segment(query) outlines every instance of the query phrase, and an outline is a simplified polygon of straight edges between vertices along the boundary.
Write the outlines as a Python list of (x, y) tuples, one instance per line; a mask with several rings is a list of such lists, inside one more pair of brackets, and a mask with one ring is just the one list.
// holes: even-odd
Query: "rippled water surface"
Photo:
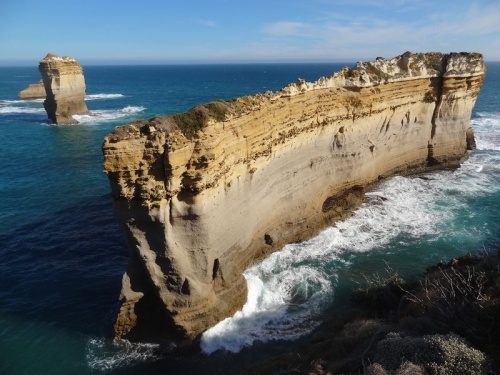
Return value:
[(133, 345), (125, 341), (113, 343), (112, 324), (117, 311), (121, 277), (127, 265), (127, 250), (113, 215), (108, 183), (102, 167), (101, 145), (104, 136), (116, 126), (140, 118), (183, 111), (199, 103), (270, 90), (276, 90), (299, 78), (313, 80), (342, 68), (337, 64), (110, 67), (84, 67), (87, 86), (87, 105), (94, 116), (79, 116), (80, 125), (55, 127), (49, 124), (41, 101), (19, 101), (16, 93), (40, 79), (36, 68), (0, 68), (0, 193), (0, 352), (0, 374), (121, 374), (150, 373), (217, 374), (234, 373), (269, 355), (293, 347), (295, 339), (308, 334), (319, 324), (321, 315), (342, 310), (347, 303), (349, 291), (368, 274), (379, 271), (387, 261), (403, 275), (416, 276), (429, 264), (481, 248), (497, 246), (500, 240), (500, 63), (491, 63), (470, 124), (476, 132), (478, 147), (460, 169), (417, 176), (392, 178), (368, 194), (368, 199), (351, 217), (304, 243), (288, 245), (245, 272), (249, 290), (248, 302), (243, 309), (204, 334), (200, 351), (184, 353), (151, 344)]

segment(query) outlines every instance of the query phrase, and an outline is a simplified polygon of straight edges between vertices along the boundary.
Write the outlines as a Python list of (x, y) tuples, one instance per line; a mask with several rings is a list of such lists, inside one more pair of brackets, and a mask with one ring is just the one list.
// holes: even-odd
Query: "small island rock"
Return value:
[(46, 98), (44, 102), (44, 106), (48, 116), (55, 124), (63, 125), (68, 124), (76, 124), (79, 122), (71, 116), (78, 114), (90, 114), (84, 100), (86, 95), (85, 91), (86, 87), (81, 65), (74, 59), (70, 57), (60, 57), (54, 54), (50, 53), (39, 63), (39, 70), (42, 76), (46, 94)]
[(18, 97), (23, 100), (44, 99), (46, 98), (45, 87), (42, 79), (38, 83), (30, 84), (27, 88), (23, 90), (18, 93)]

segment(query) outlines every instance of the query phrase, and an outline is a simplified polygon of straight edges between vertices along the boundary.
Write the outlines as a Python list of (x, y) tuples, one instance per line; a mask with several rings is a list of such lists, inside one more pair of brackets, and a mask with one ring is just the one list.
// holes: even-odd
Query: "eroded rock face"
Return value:
[(193, 108), (189, 113), (135, 122), (118, 128), (105, 138), (103, 146), (105, 172), (109, 177), (116, 214), (126, 236), (130, 252), (130, 262), (123, 279), (120, 310), (115, 326), (116, 336), (134, 340), (191, 339), (242, 307), (246, 299), (246, 283), (242, 273), (250, 263), (290, 242), (309, 238), (334, 220), (343, 217), (361, 202), (364, 189), (372, 182), (394, 174), (410, 174), (459, 164), (471, 143), (467, 131), (472, 109), (483, 81), (485, 71), (482, 56), (474, 53), (444, 54), (437, 53), (417, 54), (406, 53), (390, 60), (381, 58), (341, 71), (312, 83), (301, 80), (278, 91), (244, 97), (228, 102), (215, 102)]
[(43, 99), (46, 97), (45, 88), (43, 81), (44, 80), (40, 80), (40, 82), (34, 84), (30, 84), (27, 88), (19, 92), (18, 95), (19, 98), (24, 100), (37, 99)]
[(66, 124), (76, 124), (79, 122), (71, 116), (77, 114), (89, 114), (86, 104), (84, 100), (86, 95), (85, 91), (86, 90), (82, 67), (76, 60), (70, 57), (60, 57), (54, 54), (49, 53), (39, 64), (39, 70), (42, 76), (46, 94), (46, 98), (44, 102), (44, 106), (48, 116), (55, 124), (63, 125)]

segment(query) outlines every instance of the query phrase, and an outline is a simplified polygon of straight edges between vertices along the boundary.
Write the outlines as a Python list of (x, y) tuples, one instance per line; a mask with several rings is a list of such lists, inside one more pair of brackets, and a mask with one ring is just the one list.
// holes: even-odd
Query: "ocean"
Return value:
[(487, 63), (486, 79), (471, 119), (478, 147), (458, 169), (407, 177), (394, 177), (377, 186), (367, 194), (366, 202), (347, 219), (327, 228), (316, 237), (302, 243), (288, 245), (245, 271), (249, 291), (248, 300), (243, 309), (205, 333), (197, 350), (179, 350), (146, 343), (113, 342), (112, 336), (122, 278), (127, 265), (128, 251), (113, 214), (109, 184), (103, 172), (101, 147), (103, 139), (114, 127), (137, 119), (182, 112), (200, 103), (278, 89), (300, 78), (312, 81), (338, 70), (347, 64), (288, 64), (145, 66), (83, 66), (87, 88), (87, 106), (94, 116), (79, 116), (80, 125), (54, 126), (48, 122), (42, 100), (20, 101), (16, 93), (41, 79), (37, 67), (1, 67), (0, 73), (0, 374), (235, 374), (274, 354), (285, 352), (305, 343), (324, 317), (339, 316), (348, 309), (350, 291), (364, 282), (364, 276), (382, 272), (387, 263), (404, 277), (421, 276), (426, 266), (474, 251), (498, 251), (500, 243), (500, 63)]

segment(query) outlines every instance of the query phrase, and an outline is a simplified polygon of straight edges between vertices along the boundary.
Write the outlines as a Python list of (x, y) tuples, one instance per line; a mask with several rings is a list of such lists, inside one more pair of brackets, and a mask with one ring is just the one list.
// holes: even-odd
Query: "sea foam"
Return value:
[(120, 109), (106, 110), (93, 110), (91, 115), (73, 115), (73, 118), (82, 124), (95, 124), (112, 121), (118, 119), (133, 115), (142, 112), (147, 108), (140, 106), (128, 106)]
[(108, 94), (103, 93), (99, 94), (92, 94), (86, 95), (85, 100), (90, 101), (94, 100), (98, 100), (115, 99), (122, 98), (125, 96), (122, 94), (117, 94), (119, 93), (113, 94), (115, 93)]
[[(29, 101), (21, 100), (0, 100), (0, 115), (10, 116), (23, 115), (29, 114), (32, 121), (43, 122), (47, 119), (45, 109), (39, 103), (44, 101), (42, 100), (33, 100)], [(87, 115), (73, 115), (73, 118), (82, 124), (97, 124), (111, 121), (122, 118), (129, 117), (146, 110), (146, 108), (142, 106), (126, 106), (126, 107), (115, 109), (91, 110), (91, 114)], [(96, 94), (87, 96), (87, 100), (111, 99), (125, 97), (121, 94)]]
[(475, 131), (477, 147), (481, 150), (500, 151), (500, 113), (495, 113), (479, 112), (476, 117), (471, 120), (471, 125)]
[(123, 367), (129, 366), (140, 362), (153, 361), (159, 358), (158, 352), (159, 348), (159, 344), (141, 343), (132, 343), (126, 340), (115, 340), (111, 341), (103, 338), (92, 338), (87, 342), (86, 351), (86, 360), (88, 365), (92, 370), (103, 371), (108, 371)]
[(25, 113), (34, 114), (45, 113), (45, 110), (42, 108), (25, 107), (15, 106), (0, 106), (0, 114), (8, 114)]
[[(499, 169), (500, 154), (480, 151), (484, 149), (497, 151), (500, 146), (500, 116), (485, 115), (470, 122), (475, 128), (479, 150), (471, 153), (470, 158), (454, 171), (444, 171), (409, 177), (393, 177), (366, 194), (366, 202), (347, 219), (325, 230), (311, 240), (296, 244), (289, 244), (260, 263), (246, 270), (244, 274), (248, 288), (248, 299), (242, 310), (208, 330), (202, 335), (201, 348), (207, 355), (221, 349), (235, 353), (257, 341), (264, 342), (272, 340), (290, 340), (310, 332), (317, 326), (322, 311), (334, 295), (339, 269), (349, 267), (342, 255), (383, 249), (398, 238), (419, 242), (420, 238), (444, 238), (448, 236), (459, 236), (465, 240), (469, 236), (476, 238), (481, 235), (481, 228), (466, 228), (456, 219), (467, 206), (468, 199), (498, 192), (500, 188), (494, 179), (499, 178), (498, 173), (491, 173), (491, 169)], [(392, 246), (393, 251), (397, 251), (397, 246)]]
[[(242, 310), (204, 333), (201, 340), (202, 350), (208, 354), (221, 349), (233, 352), (237, 352), (257, 341), (264, 342), (272, 340), (290, 340), (311, 332), (320, 322), (319, 317), (333, 297), (339, 268), (348, 267), (339, 255), (346, 252), (364, 252), (383, 246), (400, 234), (413, 237), (436, 232), (436, 223), (444, 217), (444, 211), (437, 215), (421, 196), (422, 192), (429, 188), (429, 181), (400, 177), (396, 177), (383, 185), (376, 191), (368, 194), (367, 201), (348, 219), (328, 228), (312, 239), (298, 244), (289, 244), (260, 263), (246, 270), (244, 274), (248, 287), (248, 299)], [(410, 213), (407, 207), (412, 207)]]

